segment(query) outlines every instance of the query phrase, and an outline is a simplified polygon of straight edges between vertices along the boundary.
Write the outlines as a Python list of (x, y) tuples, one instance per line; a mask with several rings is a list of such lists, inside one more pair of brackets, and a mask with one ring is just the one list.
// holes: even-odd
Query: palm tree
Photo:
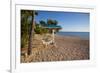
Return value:
[(31, 19), (31, 23), (29, 31), (29, 36), (28, 49), (27, 54), (30, 55), (31, 55), (32, 51), (32, 42), (33, 40), (32, 39), (34, 35), (34, 31), (35, 23), (35, 15), (39, 15), (38, 14), (36, 11), (32, 11), (31, 17), (32, 15)]

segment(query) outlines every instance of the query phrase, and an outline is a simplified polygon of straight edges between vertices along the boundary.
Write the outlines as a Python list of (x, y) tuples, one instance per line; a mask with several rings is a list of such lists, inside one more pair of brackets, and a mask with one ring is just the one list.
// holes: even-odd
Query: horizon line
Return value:
[(58, 31), (61, 32), (91, 32), (89, 31)]

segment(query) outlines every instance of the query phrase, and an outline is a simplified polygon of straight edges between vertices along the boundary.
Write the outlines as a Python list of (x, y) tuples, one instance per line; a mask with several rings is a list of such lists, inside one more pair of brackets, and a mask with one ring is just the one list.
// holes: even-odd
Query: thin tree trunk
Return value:
[(32, 51), (32, 40), (34, 32), (34, 22), (35, 24), (34, 20), (35, 12), (33, 10), (32, 15), (32, 20), (29, 32), (29, 36), (28, 49), (27, 54), (30, 55), (31, 55)]

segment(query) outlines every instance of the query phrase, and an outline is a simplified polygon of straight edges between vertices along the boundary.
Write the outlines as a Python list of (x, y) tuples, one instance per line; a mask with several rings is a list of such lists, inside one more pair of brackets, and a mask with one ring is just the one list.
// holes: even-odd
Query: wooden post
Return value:
[(54, 44), (54, 40), (55, 36), (54, 38), (55, 35), (54, 34), (55, 30), (53, 28), (52, 33), (52, 39)]

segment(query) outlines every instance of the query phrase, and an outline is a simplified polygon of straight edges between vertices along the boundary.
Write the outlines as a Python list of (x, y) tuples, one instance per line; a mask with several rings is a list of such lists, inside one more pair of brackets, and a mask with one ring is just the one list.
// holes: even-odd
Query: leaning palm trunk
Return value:
[(29, 36), (28, 49), (27, 54), (30, 55), (31, 55), (32, 51), (32, 42), (33, 44), (32, 39), (34, 34), (34, 30), (35, 20), (34, 22), (35, 17), (33, 16), (35, 16), (35, 12), (33, 10), (32, 13), (32, 19), (29, 31)]

